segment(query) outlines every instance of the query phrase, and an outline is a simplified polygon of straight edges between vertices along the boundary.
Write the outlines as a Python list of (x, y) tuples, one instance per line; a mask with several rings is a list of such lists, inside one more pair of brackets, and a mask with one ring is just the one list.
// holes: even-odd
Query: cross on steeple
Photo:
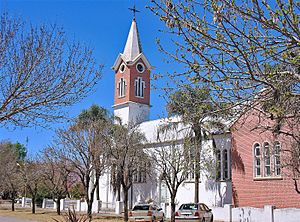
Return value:
[(133, 12), (133, 18), (135, 21), (135, 18), (136, 12), (140, 12), (141, 11), (137, 10), (135, 4), (134, 4), (133, 8), (127, 8)]

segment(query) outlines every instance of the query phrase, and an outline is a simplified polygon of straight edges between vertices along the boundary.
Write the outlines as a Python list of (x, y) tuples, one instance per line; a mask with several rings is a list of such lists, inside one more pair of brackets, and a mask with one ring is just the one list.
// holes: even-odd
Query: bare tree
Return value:
[[(166, 53), (173, 59), (185, 65), (187, 69), (182, 73), (175, 72), (169, 76), (173, 78), (180, 77), (180, 81), (186, 81), (193, 84), (205, 83), (212, 87), (215, 99), (231, 102), (233, 106), (247, 104), (255, 98), (261, 98), (265, 100), (272, 97), (278, 89), (278, 80), (289, 82), (291, 86), (288, 99), (299, 97), (299, 82), (300, 78), (299, 71), (300, 34), (299, 27), (299, 5), (293, 1), (287, 1), (278, 0), (273, 5), (265, 1), (258, 1), (254, 0), (248, 1), (221, 0), (197, 1), (188, 0), (184, 1), (160, 0), (153, 0), (153, 5), (150, 9), (168, 26), (166, 32), (174, 36), (174, 50), (164, 47), (162, 41), (159, 48)], [(264, 94), (259, 93), (265, 88), (269, 88), (272, 93)]]
[[(190, 0), (181, 1), (163, 0), (153, 0), (150, 8), (166, 25), (166, 34), (174, 37), (172, 48), (168, 48), (163, 41), (158, 41), (160, 49), (169, 56), (170, 60), (178, 62), (186, 67), (182, 72), (174, 72), (167, 75), (177, 84), (209, 85), (212, 94), (210, 99), (217, 104), (231, 104), (225, 108), (236, 112), (233, 117), (247, 113), (247, 110), (254, 109), (258, 111), (262, 117), (271, 120), (273, 125), (266, 128), (275, 134), (284, 134), (288, 140), (293, 139), (298, 145), (293, 147), (299, 147), (299, 141), (296, 131), (290, 131), (288, 127), (291, 121), (300, 124), (300, 37), (299, 17), (300, 7), (298, 2), (279, 0), (271, 3), (267, 1), (247, 0), (238, 1), (230, 0), (210, 0), (206, 1)], [(193, 100), (201, 102), (201, 98), (195, 97)], [(262, 124), (256, 127), (264, 127)], [(167, 89), (174, 87), (170, 85)], [(222, 112), (223, 107), (219, 107)]]
[(108, 127), (106, 121), (99, 120), (97, 121), (93, 121), (83, 127), (78, 121), (65, 130), (64, 129), (58, 130), (57, 135), (57, 140), (55, 144), (60, 148), (62, 154), (61, 158), (66, 160), (68, 166), (72, 169), (71, 172), (78, 176), (85, 190), (85, 197), (88, 207), (87, 212), (91, 220), (92, 217), (92, 206), (94, 199), (94, 194), (99, 182), (99, 181), (96, 177), (96, 172), (101, 175), (104, 171), (106, 164), (107, 158), (106, 158), (104, 142)]
[(6, 193), (11, 201), (12, 205), (11, 208), (13, 212), (15, 210), (14, 203), (19, 191), (21, 190), (21, 176), (19, 170), (19, 164), (18, 162), (19, 158), (16, 148), (15, 150), (11, 143), (7, 142), (1, 142), (0, 145), (0, 188), (2, 192)]
[(60, 154), (61, 151), (56, 149), (53, 147), (48, 147), (43, 150), (41, 154), (42, 166), (42, 174), (43, 184), (47, 187), (51, 194), (53, 200), (56, 204), (57, 208), (57, 214), (60, 215), (60, 201), (67, 196), (68, 192), (68, 187), (72, 182), (70, 174), (71, 171), (70, 166), (67, 165), (67, 162)]
[(148, 159), (144, 151), (144, 146), (145, 138), (143, 134), (139, 131), (138, 126), (129, 124), (125, 126), (119, 125), (113, 125), (112, 132), (106, 141), (107, 143), (107, 150), (110, 160), (111, 172), (116, 179), (120, 181), (117, 183), (120, 184), (122, 188), (123, 193), (124, 209), (124, 221), (128, 221), (128, 192), (132, 185), (133, 181), (133, 177), (138, 170), (143, 170)]
[(193, 171), (193, 167), (194, 160), (189, 160), (190, 152), (194, 150), (189, 146), (184, 146), (184, 138), (186, 138), (189, 131), (184, 129), (183, 124), (169, 123), (160, 126), (158, 130), (158, 139), (161, 145), (160, 147), (152, 148), (147, 150), (148, 155), (150, 156), (154, 167), (160, 176), (161, 180), (165, 183), (169, 191), (171, 200), (171, 222), (175, 222), (175, 217), (176, 197), (178, 189), (183, 183), (187, 178), (188, 174)]
[(63, 108), (74, 104), (85, 97), (93, 88), (100, 78), (102, 66), (97, 67), (93, 55), (92, 50), (88, 47), (77, 42), (71, 42), (67, 40), (66, 35), (63, 29), (55, 25), (49, 26), (44, 25), (27, 27), (20, 19), (10, 17), (7, 13), (2, 13), (0, 20), (0, 108), (0, 124), (4, 126), (9, 124), (17, 126), (45, 125), (51, 121), (56, 121), (65, 117)]
[(32, 214), (35, 214), (36, 210), (36, 200), (39, 189), (41, 187), (42, 183), (42, 170), (43, 166), (41, 162), (40, 162), (35, 159), (28, 159), (19, 164), (19, 168), (22, 176), (23, 184), (27, 191), (30, 195), (32, 199)]

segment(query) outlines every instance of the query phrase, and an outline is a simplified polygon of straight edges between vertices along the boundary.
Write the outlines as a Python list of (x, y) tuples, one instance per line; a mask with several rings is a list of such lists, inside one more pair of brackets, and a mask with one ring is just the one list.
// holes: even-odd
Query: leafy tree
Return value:
[(25, 145), (22, 144), (18, 142), (15, 144), (12, 145), (15, 147), (15, 148), (18, 154), (18, 160), (20, 161), (24, 161), (26, 157), (27, 153), (27, 151)]
[[(212, 131), (223, 130), (224, 126), (221, 122), (222, 118), (226, 117), (225, 113), (225, 109), (226, 105), (222, 104), (218, 105), (212, 102), (209, 86), (200, 86), (182, 85), (177, 91), (171, 93), (167, 107), (169, 112), (171, 115), (175, 114), (180, 115), (180, 120), (188, 127), (190, 127), (191, 131), (185, 139), (190, 141), (193, 148), (195, 168), (194, 167), (195, 181), (195, 192), (194, 199), (195, 203), (199, 202), (199, 187), (201, 170), (200, 161), (200, 157), (202, 154), (202, 143)], [(223, 111), (222, 116), (219, 111), (221, 107)]]
[(145, 139), (144, 135), (140, 132), (137, 126), (128, 124), (129, 125), (124, 126), (116, 124), (117, 125), (113, 125), (111, 133), (106, 138), (106, 147), (112, 171), (113, 177), (117, 178), (122, 188), (123, 193), (124, 209), (124, 221), (128, 221), (128, 192), (132, 185), (133, 181), (133, 177), (135, 173), (139, 170), (144, 170), (145, 164), (148, 160), (146, 155), (143, 149), (144, 147), (143, 143)]
[(63, 108), (74, 104), (87, 96), (98, 81), (101, 76), (101, 72), (102, 66), (98, 67), (95, 62), (91, 48), (77, 42), (72, 42), (67, 40), (66, 35), (63, 29), (55, 25), (44, 25), (27, 27), (23, 21), (19, 18), (10, 17), (7, 13), (2, 13), (0, 20), (0, 55), (1, 59), (0, 66), (0, 124), (3, 126), (21, 126), (46, 125), (51, 121), (55, 121), (64, 118)]
[[(102, 107), (100, 107), (97, 105), (92, 105), (89, 109), (85, 110), (84, 110), (79, 114), (78, 119), (78, 124), (79, 124), (83, 127), (90, 125), (92, 122), (103, 121), (108, 123), (112, 123), (112, 119), (109, 115), (109, 114), (108, 110)], [(100, 188), (98, 183), (96, 189), (96, 194), (97, 200), (100, 200)], [(95, 171), (95, 174), (96, 180), (99, 180), (101, 175), (101, 171)], [(101, 162), (100, 159), (98, 160), (99, 164)], [(100, 156), (97, 158), (101, 158)]]

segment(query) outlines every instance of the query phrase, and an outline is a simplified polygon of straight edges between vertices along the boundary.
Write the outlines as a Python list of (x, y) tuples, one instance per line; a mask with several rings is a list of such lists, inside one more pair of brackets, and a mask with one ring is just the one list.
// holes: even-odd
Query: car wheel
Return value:
[(201, 222), (205, 222), (205, 218), (203, 217)]
[(211, 216), (211, 218), (210, 222), (213, 222), (213, 216)]

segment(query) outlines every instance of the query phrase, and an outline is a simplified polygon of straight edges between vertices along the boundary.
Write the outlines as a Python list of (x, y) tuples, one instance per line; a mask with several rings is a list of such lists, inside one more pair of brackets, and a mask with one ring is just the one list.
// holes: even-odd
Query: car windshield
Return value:
[(147, 205), (136, 205), (135, 207), (134, 205), (133, 211), (140, 210), (146, 210), (144, 211), (149, 210), (149, 207), (151, 206)]
[(196, 204), (184, 204), (180, 206), (179, 210), (198, 210), (198, 205)]

